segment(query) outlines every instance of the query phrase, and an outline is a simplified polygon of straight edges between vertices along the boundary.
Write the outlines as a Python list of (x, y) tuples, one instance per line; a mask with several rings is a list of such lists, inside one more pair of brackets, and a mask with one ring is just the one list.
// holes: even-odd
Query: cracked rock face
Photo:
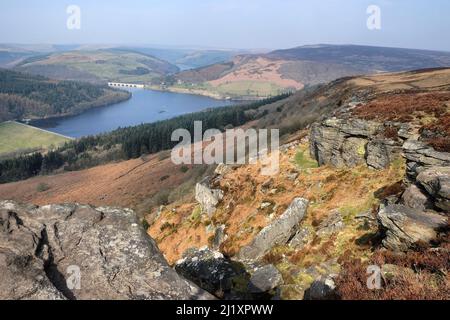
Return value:
[(384, 247), (394, 251), (406, 251), (415, 244), (419, 242), (423, 242), (427, 243), (435, 239), (437, 235), (437, 231), (447, 225), (447, 218), (431, 211), (423, 211), (401, 205), (391, 205), (386, 207), (382, 207), (378, 213), (378, 220), (380, 224), (385, 230), (386, 236), (383, 241)]
[(383, 133), (386, 129), (384, 125), (380, 123), (358, 119), (344, 119), (332, 118), (312, 125), (310, 136), (310, 152), (313, 158), (317, 160), (320, 165), (330, 164), (336, 167), (353, 167), (364, 164), (374, 169), (380, 170), (386, 168), (401, 152), (401, 148), (402, 142), (393, 140), (383, 137)]
[(433, 208), (433, 204), (429, 197), (416, 185), (412, 183), (412, 185), (408, 187), (405, 191), (402, 196), (402, 202), (407, 206), (412, 208), (416, 208), (422, 210), (431, 209)]
[(71, 204), (39, 207), (19, 205), (13, 202), (3, 201), (0, 206), (0, 299), (77, 299), (82, 300), (105, 299), (117, 300), (128, 299), (211, 299), (212, 296), (178, 275), (167, 263), (154, 242), (145, 232), (132, 211), (125, 209), (101, 208)]
[(431, 167), (446, 167), (450, 166), (450, 154), (445, 152), (441, 152), (435, 151), (432, 147), (428, 146), (424, 143), (413, 139), (408, 139), (403, 146), (404, 155), (407, 161), (407, 175), (413, 182), (419, 174), (424, 171)]
[(432, 167), (420, 173), (417, 177), (417, 181), (427, 192), (431, 196), (435, 203), (435, 206), (444, 211), (450, 212), (450, 167)]
[(382, 140), (376, 140), (368, 143), (367, 146), (367, 157), (366, 161), (368, 166), (372, 168), (377, 170), (381, 170), (388, 167), (391, 161), (391, 151), (387, 144)]
[(293, 238), (289, 241), (289, 246), (293, 248), (300, 249), (304, 247), (310, 240), (312, 240), (313, 235), (311, 230), (305, 227), (301, 227), (297, 232)]

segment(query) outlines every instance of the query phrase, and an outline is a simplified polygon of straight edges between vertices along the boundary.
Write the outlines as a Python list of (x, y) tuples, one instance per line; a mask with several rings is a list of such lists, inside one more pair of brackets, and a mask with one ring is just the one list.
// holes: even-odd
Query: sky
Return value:
[[(342, 44), (359, 44), (450, 51), (450, 1), (445, 0), (256, 0), (53, 0), (0, 0), (0, 43), (61, 44), (94, 44), (149, 45), (184, 47), (251, 49), (279, 49), (319, 43)], [(380, 7), (381, 29), (369, 30), (367, 26), (367, 9), (371, 4)], [(66, 11), (71, 4), (80, 7), (80, 29), (67, 29), (69, 15)]]

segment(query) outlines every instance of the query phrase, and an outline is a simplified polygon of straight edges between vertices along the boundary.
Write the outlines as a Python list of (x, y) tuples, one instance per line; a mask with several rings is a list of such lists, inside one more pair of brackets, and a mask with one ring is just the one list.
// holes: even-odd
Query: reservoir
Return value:
[(207, 97), (194, 95), (138, 89), (129, 89), (132, 93), (131, 99), (111, 106), (95, 108), (89, 110), (79, 115), (55, 119), (36, 121), (31, 125), (66, 136), (75, 138), (109, 132), (121, 127), (125, 127), (139, 125), (143, 123), (150, 123), (175, 117), (180, 115), (204, 110), (205, 109), (233, 105), (235, 102), (227, 100), (218, 100)]

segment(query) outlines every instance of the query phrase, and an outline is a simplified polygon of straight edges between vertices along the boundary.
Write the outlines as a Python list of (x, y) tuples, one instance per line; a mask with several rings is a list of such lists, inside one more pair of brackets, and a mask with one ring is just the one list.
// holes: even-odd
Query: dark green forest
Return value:
[(48, 79), (44, 77), (29, 75), (8, 70), (0, 69), (0, 121), (14, 120), (26, 118), (43, 118), (56, 116), (77, 114), (89, 108), (107, 105), (125, 100), (131, 95), (127, 92), (109, 88), (104, 86), (96, 86), (91, 84), (68, 81), (56, 81)]
[(287, 98), (291, 94), (284, 94), (272, 98), (248, 104), (217, 108), (195, 113), (184, 115), (174, 118), (149, 124), (145, 124), (133, 127), (120, 128), (110, 133), (82, 138), (67, 143), (56, 151), (43, 155), (39, 153), (7, 160), (0, 162), (0, 183), (4, 183), (26, 179), (41, 174), (47, 174), (57, 169), (63, 168), (67, 171), (79, 170), (95, 166), (107, 162), (137, 158), (145, 154), (150, 154), (173, 148), (178, 142), (171, 142), (172, 132), (177, 129), (188, 129), (194, 135), (194, 121), (203, 121), (203, 131), (214, 128), (222, 130), (242, 125), (249, 121), (254, 119), (254, 115), (251, 111), (268, 104)]

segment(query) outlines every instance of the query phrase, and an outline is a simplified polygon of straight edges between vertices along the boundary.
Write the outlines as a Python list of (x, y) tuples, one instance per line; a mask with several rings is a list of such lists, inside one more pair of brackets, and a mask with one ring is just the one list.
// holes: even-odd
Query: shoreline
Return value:
[(71, 141), (76, 140), (76, 138), (67, 136), (54, 132), (37, 127), (30, 125), (14, 120), (9, 120), (11, 121), (6, 121), (3, 123), (15, 123), (29, 128), (34, 129), (47, 133), (54, 135), (56, 135), (66, 139), (73, 140)]
[(166, 92), (184, 94), (194, 95), (208, 97), (217, 100), (241, 101), (260, 101), (265, 99), (269, 97), (237, 97), (235, 98), (227, 96), (220, 95), (220, 94), (198, 89), (186, 89), (182, 88), (172, 87), (161, 88), (161, 86), (155, 85), (146, 85), (144, 89), (147, 90), (153, 90), (155, 91)]
[(37, 123), (41, 122), (58, 120), (70, 117), (72, 117), (80, 115), (90, 110), (98, 108), (107, 107), (128, 101), (132, 98), (132, 93), (128, 91), (125, 91), (131, 93), (125, 98), (117, 101), (105, 103), (100, 103), (96, 105), (95, 104), (92, 106), (82, 110), (79, 112), (75, 112), (63, 114), (53, 115), (45, 117), (37, 118), (30, 118), (18, 120), (8, 120), (11, 121), (15, 121), (26, 125), (30, 125), (33, 126), (33, 123)]

